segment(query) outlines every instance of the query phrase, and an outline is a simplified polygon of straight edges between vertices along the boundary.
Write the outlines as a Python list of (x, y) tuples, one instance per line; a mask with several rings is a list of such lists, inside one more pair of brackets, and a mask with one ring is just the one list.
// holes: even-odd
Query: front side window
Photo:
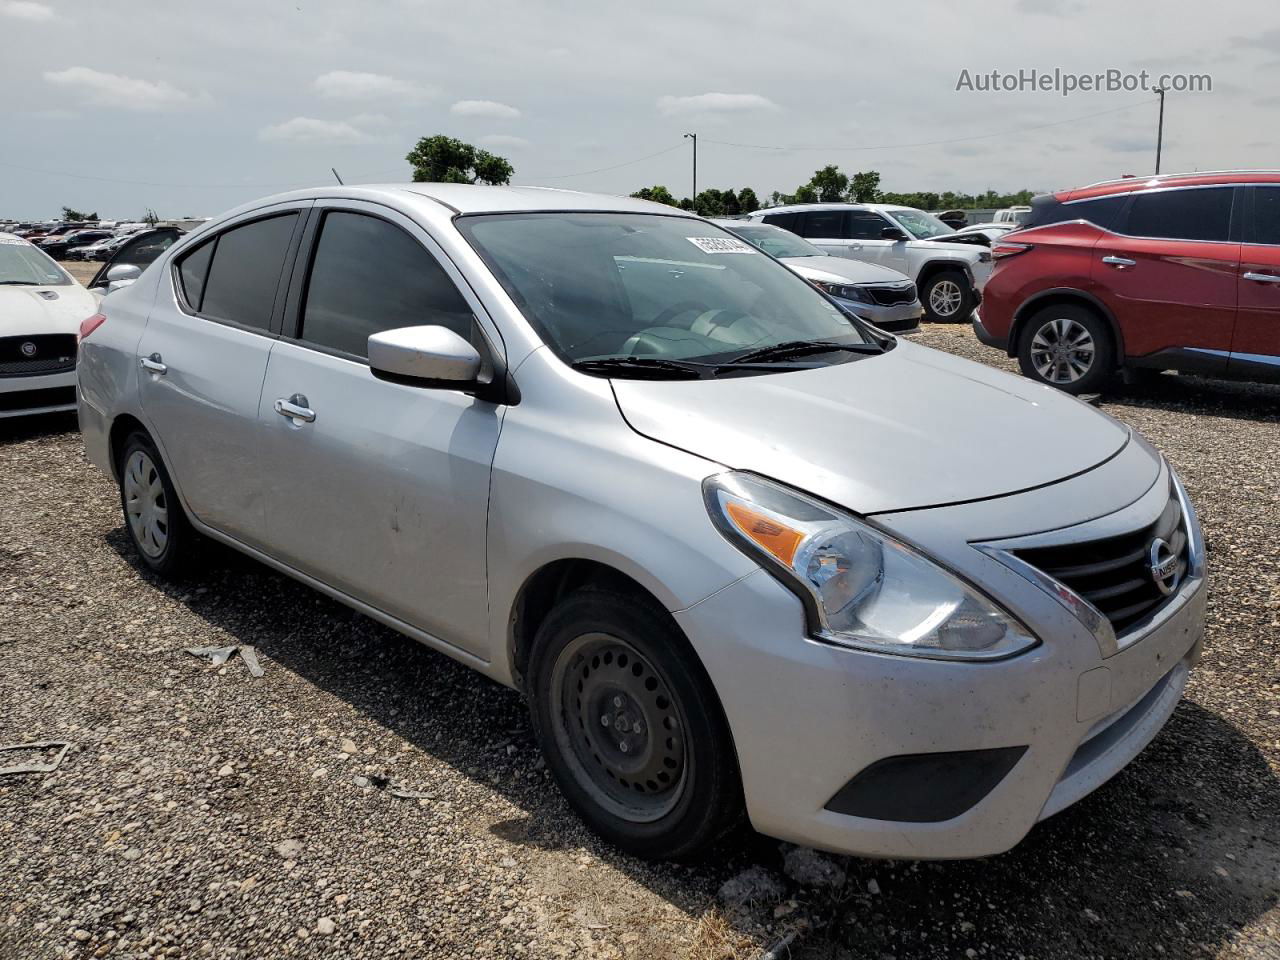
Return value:
[(71, 284), (71, 278), (49, 257), (27, 242), (0, 238), (0, 285), (21, 286), (62, 286)]
[(1227, 241), (1229, 237), (1233, 187), (1219, 188), (1160, 190), (1139, 193), (1134, 196), (1123, 232), (1134, 237), (1214, 241)]
[(228, 230), (218, 235), (200, 304), (200, 313), (208, 317), (262, 330), (269, 329), (276, 291), (297, 218), (295, 212), (254, 221)]
[(337, 211), (326, 214), (320, 231), (303, 308), (300, 338), (309, 343), (366, 358), (368, 336), (389, 329), (426, 325), (443, 325), (468, 340), (472, 337), (473, 315), (463, 296), (430, 252), (406, 232), (384, 220), (361, 214)]
[(889, 211), (889, 215), (895, 220), (908, 235), (917, 239), (928, 239), (954, 233), (954, 229), (933, 215), (916, 209), (908, 208), (897, 208)]
[(1258, 186), (1253, 190), (1253, 209), (1252, 224), (1249, 241), (1258, 244), (1280, 245), (1280, 186)]
[(608, 213), (532, 213), (459, 217), (454, 221), (546, 343), (566, 362), (621, 358), (716, 359), (799, 340), (873, 344), (873, 339), (814, 288), (788, 269), (722, 229), (698, 220), (655, 215)]
[(884, 229), (892, 225), (880, 215), (873, 211), (854, 211), (849, 214), (849, 224), (848, 237), (855, 239), (882, 239)]

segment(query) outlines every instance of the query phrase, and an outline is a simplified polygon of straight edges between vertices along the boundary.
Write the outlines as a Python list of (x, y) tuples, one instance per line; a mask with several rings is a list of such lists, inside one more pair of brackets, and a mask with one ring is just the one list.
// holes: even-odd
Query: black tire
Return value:
[[(932, 323), (967, 322), (972, 314), (975, 306), (974, 292), (969, 278), (960, 270), (944, 269), (932, 274), (920, 289), (919, 296), (925, 310), (925, 321)], [(957, 304), (949, 312), (937, 310), (934, 303), (936, 291), (940, 301), (945, 293), (952, 294), (945, 298), (950, 303)], [(959, 300), (955, 299), (954, 293), (959, 293)]]
[(552, 775), (573, 808), (594, 831), (619, 848), (645, 859), (688, 859), (698, 854), (740, 822), (744, 804), (731, 734), (711, 681), (668, 613), (652, 603), (628, 594), (589, 588), (573, 594), (556, 606), (539, 628), (529, 657), (528, 694), (533, 728)]
[[(180, 579), (191, 567), (199, 536), (191, 526), (176, 494), (171, 478), (152, 440), (146, 433), (139, 431), (130, 435), (122, 445), (118, 467), (120, 496), (126, 531), (140, 560), (157, 575), (172, 580)], [(134, 497), (138, 476), (145, 485), (144, 491), (156, 490), (155, 499)], [(150, 525), (137, 514), (140, 509), (155, 525)], [(138, 471), (131, 480), (129, 474), (137, 465)], [(153, 537), (163, 535), (163, 544)], [(148, 527), (157, 533), (147, 534)], [(163, 509), (164, 515), (160, 518), (159, 509)]]
[[(1116, 372), (1116, 359), (1110, 327), (1099, 314), (1084, 305), (1065, 303), (1045, 306), (1030, 317), (1020, 332), (1017, 353), (1022, 373), (1029, 378), (1074, 395), (1097, 392), (1103, 388)], [(1077, 335), (1077, 331), (1084, 331), (1092, 349), (1086, 369), (1080, 373), (1078, 368), (1085, 358), (1084, 351), (1068, 350), (1061, 354), (1053, 354), (1053, 349), (1065, 333), (1067, 346), (1085, 343)]]

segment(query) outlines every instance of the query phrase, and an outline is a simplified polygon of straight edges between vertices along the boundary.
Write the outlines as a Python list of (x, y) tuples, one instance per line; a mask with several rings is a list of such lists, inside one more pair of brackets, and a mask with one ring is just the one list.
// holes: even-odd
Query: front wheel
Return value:
[(741, 788), (728, 726), (710, 680), (669, 615), (634, 596), (586, 588), (556, 606), (537, 632), (530, 658), (529, 697), (533, 728), (552, 774), (571, 805), (593, 830), (625, 851), (647, 859), (685, 858), (695, 855), (735, 825), (742, 811)]
[(972, 286), (965, 274), (957, 270), (941, 270), (926, 281), (920, 294), (926, 313), (926, 319), (932, 323), (947, 323), (967, 320), (976, 305)]
[(1027, 377), (1074, 394), (1095, 392), (1102, 387), (1114, 371), (1115, 359), (1109, 330), (1104, 320), (1088, 308), (1073, 304), (1045, 306), (1030, 318), (1020, 337), (1018, 354), (1021, 370)]

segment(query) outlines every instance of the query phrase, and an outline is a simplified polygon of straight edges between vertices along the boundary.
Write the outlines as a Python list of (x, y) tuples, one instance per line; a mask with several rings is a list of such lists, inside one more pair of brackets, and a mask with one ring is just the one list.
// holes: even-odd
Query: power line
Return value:
[(566, 179), (614, 170), (660, 156), (674, 151), (683, 147), (683, 142), (679, 142), (673, 146), (657, 152), (610, 166), (575, 173), (550, 176), (529, 176), (529, 180), (551, 180)]
[(704, 142), (739, 148), (781, 151), (825, 151), (830, 152), (853, 151), (873, 151), (903, 149), (928, 146), (937, 146), (997, 138), (1006, 138), (1017, 134), (1076, 122), (1126, 110), (1154, 102), (1155, 98), (1146, 100), (1085, 115), (988, 134), (908, 143), (852, 146), (784, 146), (730, 142), (703, 138)]

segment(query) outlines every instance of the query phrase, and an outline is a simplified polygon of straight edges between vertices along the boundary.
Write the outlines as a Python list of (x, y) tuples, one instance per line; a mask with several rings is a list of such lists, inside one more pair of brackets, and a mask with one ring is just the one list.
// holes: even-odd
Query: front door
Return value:
[(1253, 186), (1250, 212), (1246, 217), (1246, 228), (1241, 253), (1239, 291), (1239, 310), (1232, 343), (1229, 371), (1243, 376), (1280, 377), (1280, 186)]
[[(258, 414), (264, 439), (271, 552), (282, 561), (344, 593), (487, 660), (486, 531), (490, 472), (505, 408), (453, 390), (404, 385), (375, 378), (367, 363), (368, 335), (401, 326), (444, 325), (493, 353), (475, 318), (480, 305), (460, 292), (458, 275), (426, 233), (407, 218), (378, 206), (337, 201), (318, 210), (308, 276), (298, 278), (286, 318), (286, 334), (271, 353)], [(278, 413), (277, 400), (291, 405)]]
[(1171, 349), (1193, 349), (1206, 358), (1220, 357), (1224, 366), (1231, 345), (1236, 318), (1240, 244), (1231, 233), (1234, 188), (1228, 186), (1143, 191), (1135, 195), (1117, 233), (1105, 233), (1094, 247), (1091, 271), (1098, 295), (1120, 323), (1127, 356), (1140, 357)]
[(265, 519), (262, 491), (258, 413), (259, 397), (277, 325), (276, 297), (291, 257), (303, 212), (294, 207), (255, 213), (175, 258), (173, 281), (163, 280), (138, 348), (141, 403), (175, 482), (192, 514), (205, 524), (254, 546), (262, 544)]

